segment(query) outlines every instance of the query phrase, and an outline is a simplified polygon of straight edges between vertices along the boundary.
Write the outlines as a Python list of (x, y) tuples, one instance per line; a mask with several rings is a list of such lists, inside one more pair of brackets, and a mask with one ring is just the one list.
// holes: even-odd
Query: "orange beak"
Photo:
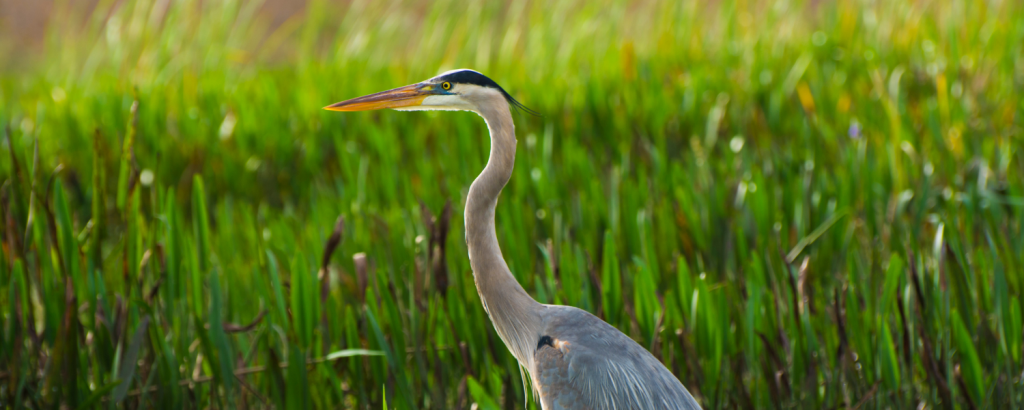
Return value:
[(426, 84), (413, 84), (407, 86), (401, 87), (340, 102), (324, 107), (325, 110), (350, 112), (351, 111), (363, 111), (414, 106), (420, 105), (426, 97), (436, 94), (432, 92), (433, 86)]

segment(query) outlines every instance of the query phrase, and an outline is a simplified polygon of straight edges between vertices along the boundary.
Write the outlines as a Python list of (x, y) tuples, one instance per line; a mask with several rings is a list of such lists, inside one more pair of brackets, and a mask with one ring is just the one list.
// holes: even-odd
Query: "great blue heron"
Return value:
[(545, 410), (564, 409), (700, 409), (699, 405), (677, 379), (654, 356), (620, 331), (586, 311), (570, 306), (540, 304), (527, 294), (511, 273), (501, 253), (495, 231), (495, 209), (500, 192), (511, 177), (516, 149), (516, 140), (510, 106), (523, 107), (491, 79), (473, 70), (460, 69), (448, 72), (422, 82), (337, 103), (324, 108), (336, 111), (362, 111), (388, 108), (407, 111), (422, 110), (460, 110), (476, 112), (486, 121), (490, 133), (491, 145), (488, 163), (470, 187), (465, 210), (465, 228), (471, 266), (479, 296), (498, 334), (522, 367), (527, 369), (536, 396)]

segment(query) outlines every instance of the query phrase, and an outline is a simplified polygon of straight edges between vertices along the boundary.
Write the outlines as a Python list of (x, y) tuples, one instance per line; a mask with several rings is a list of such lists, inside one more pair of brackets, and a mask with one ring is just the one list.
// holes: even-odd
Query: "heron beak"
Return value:
[(434, 94), (432, 85), (426, 84), (418, 83), (356, 98), (340, 102), (324, 107), (325, 110), (350, 112), (351, 111), (363, 111), (414, 106), (420, 105), (426, 97)]

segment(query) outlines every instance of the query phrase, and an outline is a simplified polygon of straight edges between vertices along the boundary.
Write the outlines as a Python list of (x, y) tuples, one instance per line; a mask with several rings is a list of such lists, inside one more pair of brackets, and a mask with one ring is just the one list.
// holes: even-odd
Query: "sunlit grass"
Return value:
[(575, 1), (494, 3), (356, 1), (344, 6), (313, 0), (302, 13), (271, 29), (259, 14), (259, 2), (101, 2), (91, 19), (62, 2), (40, 56), (0, 55), (0, 124), (11, 126), (0, 152), (0, 326), (0, 403), (10, 407), (385, 407), (410, 408), (519, 408), (526, 403), (520, 373), (480, 306), (467, 259), (461, 214), (468, 186), (486, 160), (488, 141), (482, 120), (470, 113), (331, 113), (320, 108), (336, 101), (422, 80), (450, 68), (481, 70), (543, 116), (516, 115), (518, 142), (516, 170), (497, 207), (498, 234), (504, 255), (520, 283), (540, 302), (572, 304), (596, 313), (653, 351), (707, 408), (799, 408), (872, 407), (1013, 408), (1021, 406), (1024, 169), (1021, 144), (1024, 109), (1024, 9), (1019, 2), (905, 1), (772, 2), (729, 0), (716, 3)]

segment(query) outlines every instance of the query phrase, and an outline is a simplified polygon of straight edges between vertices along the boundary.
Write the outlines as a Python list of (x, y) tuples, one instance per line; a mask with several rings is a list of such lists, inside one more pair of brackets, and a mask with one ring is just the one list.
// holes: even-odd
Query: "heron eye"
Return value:
[(442, 88), (445, 90), (449, 90), (451, 88), (451, 84), (448, 82), (443, 82), (442, 84)]

